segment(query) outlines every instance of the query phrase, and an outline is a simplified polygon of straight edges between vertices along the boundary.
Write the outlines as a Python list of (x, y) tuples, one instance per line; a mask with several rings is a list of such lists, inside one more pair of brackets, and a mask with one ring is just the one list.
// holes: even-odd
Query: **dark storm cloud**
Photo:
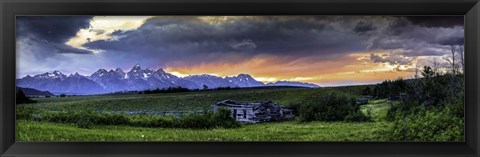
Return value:
[(371, 23), (366, 22), (360, 21), (362, 22), (357, 23), (354, 28), (353, 30), (358, 33), (363, 33), (375, 30), (377, 28)]
[(251, 50), (256, 48), (257, 47), (255, 43), (251, 40), (244, 40), (240, 42), (233, 42), (231, 45), (232, 48), (236, 50), (242, 51), (243, 50)]
[(52, 42), (65, 42), (72, 37), (75, 36), (78, 31), (82, 28), (88, 28), (90, 20), (93, 17), (87, 16), (18, 16), (16, 19), (17, 28), (19, 35), (33, 35), (40, 39), (45, 40)]
[(73, 47), (62, 43), (56, 43), (52, 44), (57, 51), (55, 52), (60, 53), (66, 53), (83, 54), (91, 54), (92, 52), (87, 50), (79, 49)]
[(463, 45), (464, 43), (464, 37), (450, 37), (452, 38), (448, 38), (440, 40), (439, 43), (443, 45)]
[[(369, 49), (391, 50), (402, 50), (402, 54), (406, 56), (440, 56), (446, 54), (442, 49), (448, 48), (449, 45), (463, 45), (464, 37), (464, 32), (463, 25), (459, 25), (459, 23), (454, 21), (459, 17), (434, 17), (430, 20), (426, 17), (398, 17), (390, 20), (392, 21), (386, 26), (384, 30), (379, 32), (373, 37), (369, 46)], [(450, 20), (454, 22), (443, 22), (443, 25), (439, 25), (440, 21), (450, 21)], [(410, 21), (414, 19), (415, 22)], [(420, 19), (424, 20), (423, 23)]]
[(406, 19), (410, 21), (412, 24), (427, 27), (447, 27), (464, 26), (464, 17), (462, 16), (407, 16)]
[(78, 31), (83, 28), (88, 28), (90, 20), (93, 17), (87, 16), (18, 16), (16, 19), (16, 30), (17, 38), (29, 38), (31, 43), (32, 42), (42, 43), (36, 45), (50, 48), (50, 52), (63, 53), (88, 54), (92, 53), (91, 51), (79, 49), (67, 45), (64, 43), (71, 38), (75, 36)]
[(194, 62), (200, 58), (205, 61), (206, 56), (216, 55), (210, 58), (221, 60), (224, 55), (230, 55), (235, 54), (240, 57), (239, 60), (255, 56), (261, 54), (266, 54), (289, 57), (298, 58), (314, 55), (322, 55), (325, 60), (342, 56), (347, 53), (365, 50), (366, 46), (364, 38), (353, 33), (351, 26), (338, 26), (330, 24), (330, 22), (311, 17), (263, 17), (241, 18), (228, 19), (217, 24), (213, 24), (203, 21), (196, 17), (160, 17), (150, 19), (142, 26), (136, 30), (128, 31), (118, 31), (111, 34), (124, 37), (117, 40), (103, 41), (97, 41), (86, 44), (86, 47), (94, 49), (101, 49), (118, 53), (132, 53), (158, 57), (166, 60), (170, 57), (179, 58), (183, 58)]

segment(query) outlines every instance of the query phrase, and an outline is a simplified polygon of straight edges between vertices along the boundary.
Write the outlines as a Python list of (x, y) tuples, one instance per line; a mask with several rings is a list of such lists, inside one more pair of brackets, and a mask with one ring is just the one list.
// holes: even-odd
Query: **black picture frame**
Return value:
[[(480, 4), (478, 0), (275, 0), (154, 0), (0, 0), (0, 49), (0, 83), (0, 156), (12, 156), (273, 156), (430, 156), (434, 157), (449, 156), (475, 157), (480, 155), (480, 129), (479, 86), (480, 48)], [(67, 142), (15, 142), (15, 19), (16, 15), (465, 15), (465, 58), (466, 62), (465, 129), (465, 142)]]

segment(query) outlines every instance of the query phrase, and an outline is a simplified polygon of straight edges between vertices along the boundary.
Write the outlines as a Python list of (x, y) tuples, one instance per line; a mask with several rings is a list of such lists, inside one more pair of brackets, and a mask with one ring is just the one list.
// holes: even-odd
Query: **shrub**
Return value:
[(166, 128), (173, 128), (174, 126), (174, 117), (170, 116), (153, 116), (143, 115), (141, 116), (134, 116), (130, 118), (130, 124), (131, 126), (142, 127), (150, 127), (155, 128), (159, 127)]
[(16, 95), (16, 104), (29, 103), (36, 103), (36, 101), (31, 99), (25, 95), (23, 91), (19, 88), (17, 88)]
[(211, 116), (213, 117), (212, 119), (216, 125), (217, 127), (228, 128), (236, 128), (241, 126), (239, 122), (237, 122), (234, 118), (230, 117), (230, 110), (222, 108), (221, 107), (218, 111)]
[(16, 118), (18, 119), (27, 120), (31, 120), (32, 118), (32, 116), (34, 112), (35, 111), (33, 107), (29, 107), (17, 106)]
[(398, 104), (392, 106), (388, 109), (386, 119), (389, 121), (394, 121), (397, 117), (401, 117), (406, 116), (410, 114), (415, 114), (425, 109), (425, 107), (417, 103), (419, 102), (415, 100), (406, 100), (408, 101), (403, 101)]
[(39, 114), (32, 114), (32, 120), (37, 121), (42, 121), (42, 116)]
[(101, 114), (89, 113), (91, 114), (86, 116), (90, 116), (95, 124), (100, 125), (128, 125), (130, 121), (130, 120), (126, 115), (120, 114)]
[(230, 110), (220, 108), (216, 113), (209, 113), (201, 115), (197, 115), (191, 114), (185, 115), (180, 118), (176, 125), (180, 128), (204, 129), (215, 128), (235, 128), (240, 126), (240, 124), (234, 119), (230, 117)]
[(76, 122), (77, 127), (80, 128), (89, 129), (91, 128), (93, 124), (91, 120), (92, 119), (88, 117), (84, 117), (80, 119)]
[(183, 115), (179, 120), (176, 125), (177, 127), (182, 128), (202, 129), (212, 128), (215, 127), (215, 123), (214, 122), (211, 118), (211, 114), (202, 115), (188, 114), (187, 115)]
[(422, 108), (414, 112), (409, 112), (411, 113), (407, 115), (403, 114), (397, 114), (397, 116), (393, 122), (393, 125), (389, 128), (383, 134), (388, 140), (401, 141), (459, 141), (463, 140), (463, 133), (464, 121), (462, 117), (456, 116), (454, 110), (447, 108), (434, 108), (430, 109)]
[(302, 105), (299, 109), (299, 119), (301, 122), (316, 121), (341, 121), (345, 120), (352, 121), (363, 121), (369, 119), (369, 118), (362, 114), (360, 111), (359, 105), (356, 104), (355, 98), (347, 96), (346, 94), (337, 92), (332, 92), (327, 94), (314, 94), (308, 97), (304, 100)]
[(98, 113), (96, 113), (92, 111), (84, 111), (79, 113), (71, 112), (67, 112), (47, 113), (43, 113), (45, 114), (45, 118), (44, 118), (46, 121), (62, 123), (76, 123), (80, 120), (88, 121), (96, 125), (127, 125), (130, 123), (130, 119), (125, 115), (120, 114)]
[(371, 116), (369, 115), (365, 115), (359, 110), (352, 112), (346, 116), (344, 120), (348, 122), (360, 122), (371, 121)]

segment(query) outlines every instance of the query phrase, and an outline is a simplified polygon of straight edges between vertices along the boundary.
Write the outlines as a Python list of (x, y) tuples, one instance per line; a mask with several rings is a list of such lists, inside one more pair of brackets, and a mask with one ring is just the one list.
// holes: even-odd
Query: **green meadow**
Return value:
[(149, 128), (122, 126), (95, 126), (89, 129), (84, 129), (78, 128), (73, 124), (64, 124), (45, 122), (26, 121), (21, 120), (17, 122), (17, 139), (20, 141), (380, 141), (383, 139), (376, 134), (390, 124), (383, 122), (364, 122), (360, 123), (344, 122), (317, 122), (299, 123), (294, 121), (284, 122), (277, 122), (246, 125), (239, 128), (227, 129), (177, 129), (155, 128)]
[[(148, 127), (142, 127), (123, 125), (94, 125), (88, 128), (80, 128), (74, 123), (57, 123), (32, 119), (21, 119), (17, 121), (17, 141), (24, 141), (381, 141), (385, 140), (380, 133), (390, 126), (390, 122), (384, 120), (389, 108), (393, 102), (384, 99), (371, 101), (367, 104), (360, 107), (363, 114), (372, 116), (372, 121), (364, 122), (329, 122), (323, 121), (301, 122), (297, 120), (251, 124), (244, 124), (236, 128), (221, 128), (203, 129)], [(77, 113), (85, 110), (99, 112), (121, 112), (144, 111), (154, 112), (169, 111), (185, 111), (208, 110), (212, 105), (221, 100), (230, 99), (244, 101), (258, 101), (271, 100), (280, 105), (286, 107), (293, 105), (300, 105), (307, 95), (333, 92), (341, 92), (353, 96), (358, 96), (364, 86), (351, 86), (353, 87), (319, 88), (315, 89), (297, 88), (287, 88), (245, 89), (210, 91), (196, 91), (181, 93), (145, 94), (108, 95), (88, 96), (80, 96), (45, 98), (36, 98), (37, 103), (20, 105), (16, 108), (19, 113), (28, 108), (33, 111), (32, 115), (53, 112), (64, 112)], [(135, 115), (138, 117), (143, 115)]]

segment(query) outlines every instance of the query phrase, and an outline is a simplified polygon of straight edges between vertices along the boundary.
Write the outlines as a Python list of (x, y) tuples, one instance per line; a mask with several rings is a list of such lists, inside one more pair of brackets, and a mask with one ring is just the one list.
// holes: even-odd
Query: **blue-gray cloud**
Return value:
[(413, 24), (416, 25), (418, 25), (426, 27), (452, 27), (459, 26), (463, 27), (464, 25), (464, 17), (462, 16), (406, 16), (408, 17), (404, 17)]
[[(174, 60), (187, 60), (189, 64), (197, 64), (201, 62), (207, 62), (215, 60), (222, 60), (224, 55), (235, 54), (239, 56), (238, 60), (247, 59), (259, 55), (273, 55), (294, 58), (300, 58), (315, 55), (322, 55), (325, 60), (336, 58), (352, 52), (366, 50), (366, 37), (351, 32), (355, 31), (347, 25), (343, 26), (334, 24), (329, 22), (336, 20), (331, 18), (317, 17), (269, 17), (240, 18), (227, 21), (217, 24), (211, 24), (203, 21), (196, 17), (164, 17), (152, 18), (139, 28), (131, 31), (118, 31), (111, 34), (123, 37), (117, 40), (109, 40), (97, 41), (86, 44), (85, 46), (92, 49), (100, 49), (108, 51), (114, 51), (116, 56), (120, 53), (153, 57), (160, 58), (162, 63), (169, 62), (169, 59)], [(214, 55), (217, 57), (210, 57)]]
[(66, 41), (75, 36), (80, 29), (89, 27), (89, 23), (92, 17), (90, 16), (16, 16), (16, 34), (17, 38), (30, 38), (32, 42), (36, 42), (43, 43), (38, 46), (44, 46), (50, 48), (51, 53), (65, 53), (86, 54), (90, 54), (93, 52), (86, 50), (78, 49), (65, 44)]

